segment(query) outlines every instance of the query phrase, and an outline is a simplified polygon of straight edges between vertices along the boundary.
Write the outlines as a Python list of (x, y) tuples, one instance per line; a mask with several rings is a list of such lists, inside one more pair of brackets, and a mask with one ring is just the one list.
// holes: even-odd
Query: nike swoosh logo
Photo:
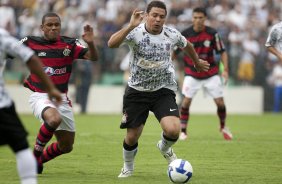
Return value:
[(171, 112), (176, 110), (178, 109), (170, 109)]

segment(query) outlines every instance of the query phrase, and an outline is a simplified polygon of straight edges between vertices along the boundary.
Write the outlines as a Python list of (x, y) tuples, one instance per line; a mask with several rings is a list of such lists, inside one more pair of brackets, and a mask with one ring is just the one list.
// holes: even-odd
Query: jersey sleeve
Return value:
[(215, 46), (215, 50), (217, 54), (221, 53), (225, 51), (225, 47), (223, 42), (219, 34), (217, 32), (215, 33), (214, 34), (214, 38)]
[(179, 31), (175, 30), (176, 35), (175, 33), (176, 39), (176, 45), (174, 45), (178, 48), (182, 48), (181, 49), (186, 47), (187, 45), (187, 40), (186, 39)]
[(277, 38), (279, 33), (279, 30), (275, 27), (273, 27), (270, 31), (270, 32), (267, 38), (265, 45), (266, 47), (275, 46), (276, 42), (277, 42)]
[(22, 61), (27, 62), (31, 57), (34, 53), (31, 49), (21, 44), (16, 38), (12, 37), (9, 33), (5, 31), (4, 33), (4, 31), (0, 33), (2, 43), (0, 46), (1, 46), (1, 50), (4, 50), (8, 54), (14, 57), (20, 58)]
[(77, 39), (75, 43), (76, 44), (74, 50), (74, 59), (84, 59), (84, 55), (87, 53), (88, 49), (89, 48), (87, 48), (81, 44)]

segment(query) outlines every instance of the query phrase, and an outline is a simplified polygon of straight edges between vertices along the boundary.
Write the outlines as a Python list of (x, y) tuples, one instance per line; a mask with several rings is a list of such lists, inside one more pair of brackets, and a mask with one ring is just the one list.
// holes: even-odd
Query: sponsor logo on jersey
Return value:
[(164, 65), (165, 61), (150, 61), (142, 59), (141, 59), (137, 62), (137, 66), (147, 69), (159, 68)]
[(53, 69), (52, 67), (44, 67), (44, 72), (49, 76), (51, 76), (57, 74), (57, 75), (66, 73), (66, 67), (61, 68), (57, 69)]
[(39, 52), (38, 55), (40, 57), (45, 57), (46, 56), (46, 52)]

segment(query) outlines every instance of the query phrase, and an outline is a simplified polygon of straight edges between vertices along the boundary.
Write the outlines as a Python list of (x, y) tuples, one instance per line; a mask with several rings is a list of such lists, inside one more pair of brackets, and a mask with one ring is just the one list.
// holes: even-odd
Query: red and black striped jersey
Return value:
[(208, 26), (205, 26), (204, 30), (200, 32), (195, 32), (192, 26), (182, 32), (182, 34), (187, 40), (191, 42), (194, 47), (194, 48), (200, 59), (207, 60), (210, 64), (210, 69), (206, 72), (197, 72), (194, 67), (193, 63), (190, 57), (186, 55), (185, 55), (183, 59), (185, 64), (185, 75), (193, 76), (194, 77), (198, 79), (203, 79), (208, 78), (217, 74), (218, 74), (218, 66), (215, 61), (215, 53), (219, 54), (225, 51), (225, 48), (223, 43), (219, 35), (216, 30)]
[[(83, 59), (83, 56), (87, 53), (88, 49), (81, 45), (79, 43), (77, 39), (63, 36), (59, 37), (56, 41), (50, 41), (46, 40), (42, 37), (27, 36), (20, 41), (25, 44), (33, 50), (34, 50), (37, 56), (41, 59), (45, 73), (48, 75), (59, 90), (65, 94), (68, 90), (68, 84), (70, 77), (72, 69), (72, 64), (75, 59)], [(46, 92), (43, 85), (35, 74), (31, 73), (28, 77), (24, 82), (24, 86), (35, 92)]]

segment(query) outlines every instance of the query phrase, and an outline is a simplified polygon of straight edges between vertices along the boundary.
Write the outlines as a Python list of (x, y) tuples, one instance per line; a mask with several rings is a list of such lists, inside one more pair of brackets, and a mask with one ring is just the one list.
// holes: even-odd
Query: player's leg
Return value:
[(62, 119), (60, 124), (54, 133), (56, 137), (57, 141), (58, 142), (54, 142), (44, 149), (42, 156), (41, 154), (41, 159), (42, 163), (48, 162), (49, 161), (53, 159), (62, 154), (68, 153), (72, 151), (75, 137), (75, 126), (73, 113), (71, 108), (69, 104), (67, 103), (63, 103), (58, 108), (58, 112), (59, 112)]
[(181, 130), (179, 138), (180, 140), (184, 140), (187, 139), (187, 132), (188, 124), (190, 116), (190, 107), (193, 98), (202, 85), (200, 80), (194, 79), (193, 77), (189, 76), (185, 76), (183, 83), (182, 89), (182, 93), (184, 96), (183, 100), (182, 101), (180, 112)]
[(18, 172), (20, 180), (21, 180), (21, 184), (37, 184), (36, 169), (36, 161), (29, 147), (27, 139), (27, 133), (22, 124), (15, 110), (14, 105), (10, 106), (12, 107), (4, 108), (0, 109), (0, 115), (1, 119), (0, 124), (1, 132), (0, 136), (1, 144), (8, 144), (16, 155), (17, 167)]
[(54, 142), (44, 149), (42, 156), (41, 154), (41, 159), (42, 163), (48, 162), (49, 161), (53, 159), (62, 154), (68, 153), (72, 151), (73, 147), (75, 134), (74, 132), (70, 132), (63, 130), (59, 130), (54, 132), (57, 139), (57, 142)]
[(39, 165), (42, 165), (40, 159), (42, 153), (45, 146), (49, 141), (52, 137), (55, 131), (60, 124), (62, 120), (60, 115), (56, 108), (56, 107), (49, 99), (47, 94), (43, 93), (34, 93), (29, 97), (29, 102), (33, 111), (34, 114), (42, 123), (37, 135), (33, 153), (34, 153)]
[(226, 108), (223, 96), (223, 84), (218, 74), (206, 80), (204, 84), (204, 87), (207, 93), (213, 98), (215, 103), (217, 107), (217, 114), (219, 119), (220, 127), (220, 131), (222, 132), (224, 139), (229, 140), (233, 139), (232, 138), (232, 134), (226, 125), (226, 117), (227, 115)]
[(37, 135), (35, 144), (33, 152), (35, 156), (38, 163), (38, 173), (41, 174), (43, 169), (43, 165), (42, 158), (41, 158), (45, 145), (50, 141), (53, 136), (55, 132), (55, 131), (60, 124), (62, 120), (60, 115), (56, 109), (54, 108), (48, 108), (47, 106), (46, 110), (43, 110), (42, 115), (43, 122), (41, 126)]
[(226, 107), (224, 101), (222, 97), (214, 99), (215, 102), (217, 107), (217, 114), (219, 118), (220, 124), (220, 130), (222, 133), (225, 140), (232, 140), (233, 136), (231, 132), (227, 126), (226, 125)]
[(224, 102), (223, 97), (218, 97), (220, 98), (215, 98), (214, 101), (217, 107), (217, 113), (219, 120), (220, 125), (220, 129), (223, 129), (225, 127), (226, 115), (226, 107)]
[(166, 159), (169, 163), (172, 161), (177, 158), (171, 147), (178, 140), (180, 129), (179, 111), (178, 108), (175, 97), (175, 93), (171, 90), (167, 89), (161, 89), (156, 92), (156, 96), (158, 97), (152, 104), (150, 108), (150, 110), (154, 113), (156, 117), (159, 121), (162, 129), (163, 131), (161, 135), (161, 140), (158, 141), (157, 146), (159, 149), (161, 153)]
[(179, 117), (173, 116), (166, 116), (161, 119), (160, 123), (163, 130), (162, 134), (161, 135), (161, 140), (158, 142), (157, 146), (164, 157), (168, 162), (169, 165), (173, 160), (177, 159), (177, 157), (172, 148), (172, 147), (176, 142), (178, 140), (180, 128), (180, 122)]
[(37, 179), (36, 175), (37, 171), (37, 163), (35, 158), (32, 152), (29, 148), (25, 148), (15, 152), (16, 156), (17, 166), (18, 173), (21, 180), (21, 184), (37, 184)]
[(184, 97), (181, 104), (180, 115), (181, 128), (181, 132), (179, 138), (180, 140), (184, 140), (187, 139), (187, 132), (188, 124), (190, 116), (190, 107), (192, 100), (192, 98), (190, 98)]
[(118, 177), (122, 178), (130, 176), (133, 174), (134, 166), (134, 159), (137, 153), (138, 149), (138, 140), (141, 135), (147, 118), (149, 114), (149, 109), (146, 104), (150, 101), (145, 94), (127, 86), (124, 94), (123, 103), (123, 115), (122, 120), (120, 126), (121, 129), (127, 129), (126, 135), (123, 144), (123, 156), (124, 162), (122, 170)]
[(135, 128), (127, 128), (127, 132), (123, 143), (123, 158), (124, 162), (122, 170), (119, 176), (117, 176), (121, 178), (123, 177), (127, 177), (132, 175), (134, 170), (134, 159), (137, 153), (138, 149), (138, 140), (142, 133), (144, 125), (143, 124), (139, 127)]

